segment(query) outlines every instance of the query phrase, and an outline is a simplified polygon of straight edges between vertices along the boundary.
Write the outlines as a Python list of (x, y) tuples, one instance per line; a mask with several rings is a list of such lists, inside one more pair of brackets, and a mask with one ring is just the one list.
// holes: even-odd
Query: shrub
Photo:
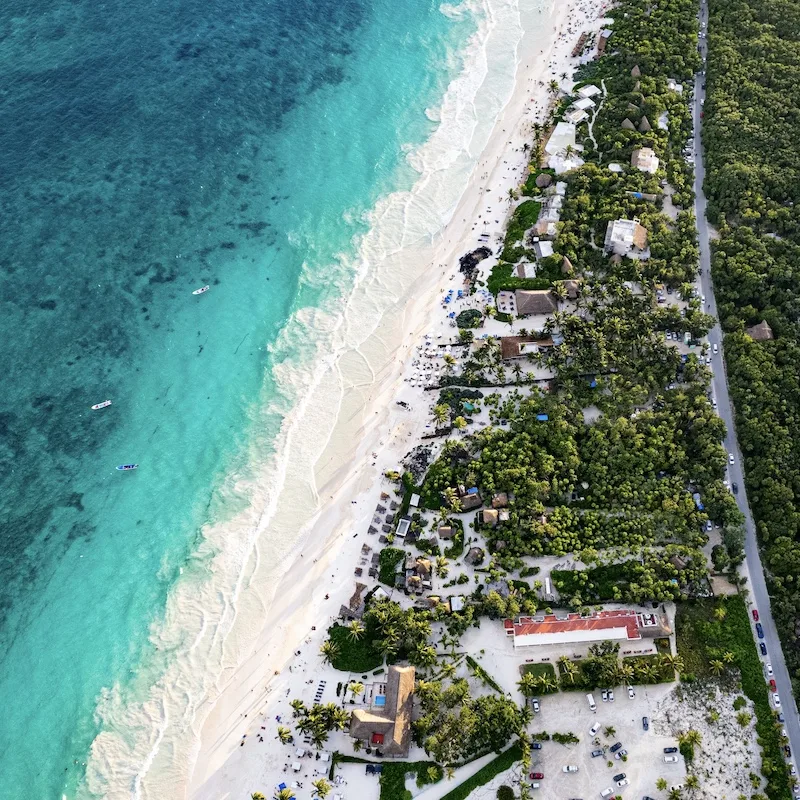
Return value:
[(498, 788), (497, 793), (497, 800), (514, 800), (515, 796), (512, 788), (506, 785), (503, 785)]

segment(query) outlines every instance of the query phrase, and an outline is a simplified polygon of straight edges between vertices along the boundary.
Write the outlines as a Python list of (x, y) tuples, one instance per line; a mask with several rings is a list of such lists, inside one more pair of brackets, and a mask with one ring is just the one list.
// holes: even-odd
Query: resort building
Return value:
[(601, 89), (595, 85), (589, 84), (580, 88), (577, 93), (580, 98), (590, 98), (601, 93)]
[(516, 312), (518, 316), (541, 315), (550, 315), (558, 309), (557, 297), (549, 290), (517, 290), (514, 292)]
[(531, 336), (509, 336), (500, 338), (501, 356), (504, 361), (526, 358), (528, 356), (537, 354), (554, 346), (554, 342), (552, 338), (545, 338), (537, 339)]
[(568, 147), (575, 148), (576, 142), (576, 128), (574, 124), (567, 122), (559, 122), (555, 127), (544, 149), (547, 155), (554, 155), (565, 152)]
[(647, 247), (647, 230), (639, 223), (638, 218), (632, 220), (620, 219), (608, 223), (604, 246), (605, 252), (612, 252), (622, 256), (630, 255), (644, 251)]
[(410, 739), (415, 673), (414, 667), (404, 667), (390, 666), (385, 684), (378, 684), (371, 696), (371, 708), (355, 710), (352, 714), (350, 726), (350, 736), (365, 743), (369, 747), (376, 748), (383, 757), (403, 758), (408, 755)]
[(659, 165), (659, 160), (652, 148), (644, 147), (633, 149), (631, 157), (631, 165), (638, 170), (653, 174), (657, 172)]
[(605, 641), (636, 641), (644, 637), (651, 638), (668, 635), (672, 632), (666, 621), (656, 614), (639, 612), (630, 609), (595, 612), (585, 617), (574, 612), (558, 618), (555, 614), (532, 617), (520, 617), (517, 623), (509, 619), (504, 620), (504, 626), (507, 636), (513, 638), (514, 648), (545, 645), (572, 645)]

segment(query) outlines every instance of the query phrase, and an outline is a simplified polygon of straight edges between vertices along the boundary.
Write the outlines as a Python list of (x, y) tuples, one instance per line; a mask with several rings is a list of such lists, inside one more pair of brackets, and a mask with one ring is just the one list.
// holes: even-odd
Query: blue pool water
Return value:
[[(11, 0), (0, 7), (4, 87), (0, 99), (0, 323), (2, 327), (0, 415), (0, 758), (4, 799), (89, 796), (84, 776), (90, 745), (109, 720), (96, 707), (111, 686), (122, 706), (155, 680), (172, 653), (149, 644), (148, 633), (163, 611), (166, 595), (182, 570), (204, 571), (194, 556), (204, 524), (233, 514), (247, 498), (218, 490), (225, 475), (252, 473), (253, 440), (265, 460), (293, 396), (265, 404), (277, 391), (269, 345), (296, 309), (322, 305), (347, 292), (353, 277), (345, 258), (365, 226), (363, 214), (387, 191), (412, 182), (403, 146), (424, 141), (434, 126), (423, 112), (438, 102), (459, 63), (450, 57), (475, 27), (468, 14), (457, 20), (429, 0), (159, 0), (37, 0)], [(140, 464), (134, 473), (115, 470), (123, 462)], [(91, 412), (90, 405), (108, 399), (112, 407)], [(210, 292), (196, 297), (191, 291), (208, 283)]]

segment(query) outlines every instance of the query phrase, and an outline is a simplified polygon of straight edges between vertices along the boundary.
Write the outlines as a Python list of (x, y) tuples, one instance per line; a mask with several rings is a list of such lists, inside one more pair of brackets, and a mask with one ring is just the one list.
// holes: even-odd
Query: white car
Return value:
[(562, 772), (567, 773), (577, 773), (579, 770), (578, 766), (574, 765), (566, 765), (562, 768)]
[(712, 346), (713, 353), (716, 354), (718, 353), (718, 344), (716, 343), (715, 342)]
[(771, 663), (767, 662), (765, 666), (766, 670), (767, 676), (773, 676), (773, 667), (772, 669)]
[(734, 455), (731, 453), (729, 453), (729, 464), (733, 465), (735, 462)]
[(706, 299), (705, 295), (701, 295), (701, 303), (705, 304), (706, 300)]
[(622, 787), (629, 785), (630, 781), (626, 778), (623, 779), (617, 782), (616, 785), (621, 788)]
[(628, 686), (627, 689), (629, 698), (634, 700), (635, 696), (635, 692), (632, 686)]
[(601, 695), (603, 703), (608, 701), (608, 691), (606, 690), (602, 690)]
[(608, 698), (609, 702), (614, 702), (614, 693), (612, 689), (608, 689)]
[(776, 708), (780, 708), (781, 704), (780, 698), (778, 694), (779, 693), (773, 693), (773, 699), (774, 707)]
[(615, 793), (614, 792), (613, 788), (609, 787), (601, 792), (600, 795), (603, 800), (605, 800)]
[(596, 735), (601, 727), (600, 723), (596, 723), (591, 727), (589, 732), (592, 737)]
[(667, 763), (678, 763), (679, 760), (677, 755), (667, 755), (665, 756), (664, 757), (664, 762)]

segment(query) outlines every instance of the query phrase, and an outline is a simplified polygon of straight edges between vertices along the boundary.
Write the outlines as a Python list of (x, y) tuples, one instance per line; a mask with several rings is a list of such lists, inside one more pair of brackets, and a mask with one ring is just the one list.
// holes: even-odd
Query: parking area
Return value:
[[(591, 710), (584, 694), (560, 693), (540, 698), (540, 710), (529, 729), (533, 732), (542, 731), (563, 733), (572, 732), (580, 739), (579, 743), (564, 745), (551, 741), (542, 742), (542, 749), (533, 751), (531, 772), (543, 774), (543, 778), (531, 781), (540, 784), (533, 796), (545, 800), (564, 800), (568, 798), (599, 798), (604, 790), (613, 788), (613, 794), (637, 800), (646, 795), (653, 797), (664, 795), (656, 789), (656, 781), (663, 776), (669, 787), (682, 783), (687, 771), (679, 753), (677, 763), (665, 763), (664, 747), (678, 747), (675, 739), (656, 734), (652, 722), (657, 713), (657, 706), (672, 688), (671, 684), (647, 687), (634, 687), (637, 696), (631, 700), (623, 686), (615, 689), (615, 702), (602, 702), (599, 691), (593, 693), (597, 711)], [(610, 749), (618, 741), (627, 753), (625, 759), (617, 759)], [(619, 788), (614, 782), (613, 777), (623, 772), (630, 784)], [(563, 768), (569, 765), (578, 766), (578, 772), (564, 773)], [(600, 727), (595, 737), (590, 735), (590, 730), (596, 722)], [(649, 730), (644, 731), (642, 721), (645, 715), (649, 720)], [(592, 757), (591, 752), (599, 749), (604, 751), (602, 756)], [(615, 730), (611, 736), (604, 732), (609, 726)]]

